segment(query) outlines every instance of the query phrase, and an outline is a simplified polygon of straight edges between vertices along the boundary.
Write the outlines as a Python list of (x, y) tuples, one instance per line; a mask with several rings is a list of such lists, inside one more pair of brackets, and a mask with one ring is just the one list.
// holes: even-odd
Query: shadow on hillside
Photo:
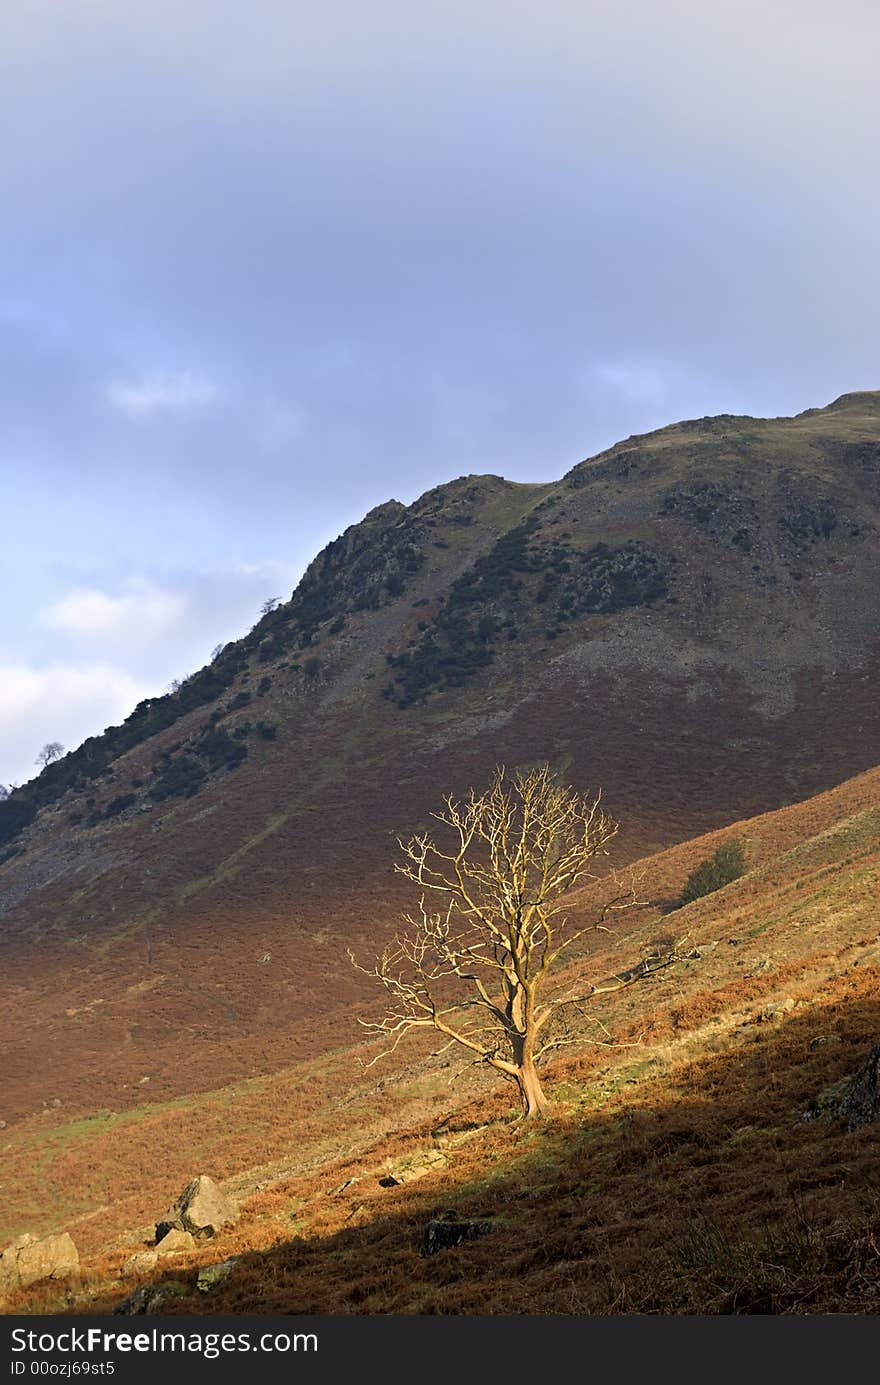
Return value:
[[(539, 1127), (491, 1126), (451, 1151), (444, 1171), (413, 1184), (381, 1189), (373, 1172), (335, 1197), (321, 1196), (305, 1210), (314, 1224), (272, 1251), (245, 1253), (228, 1280), (208, 1295), (190, 1291), (161, 1305), (163, 1312), (404, 1313), (541, 1313), (682, 1312), (744, 1313), (867, 1312), (880, 1310), (880, 1200), (876, 1166), (877, 1126), (847, 1132), (831, 1119), (804, 1120), (802, 1114), (820, 1091), (857, 1071), (880, 1034), (880, 1007), (867, 975), (854, 982), (847, 998), (770, 1023), (748, 1023), (735, 1050), (710, 1054), (670, 1075), (649, 1080), (632, 1077), (606, 1099), (583, 1081), (577, 1059), (556, 1066), (547, 1085), (566, 1097), (558, 1120)], [(423, 1230), (430, 1218), (491, 1220), (492, 1233), (429, 1257), (420, 1255)], [(108, 1311), (123, 1295), (118, 1292), (82, 1311)], [(195, 1282), (195, 1271), (152, 1280)], [(464, 1111), (455, 1123), (463, 1126), (474, 1111)], [(218, 1260), (232, 1251), (218, 1242)]]

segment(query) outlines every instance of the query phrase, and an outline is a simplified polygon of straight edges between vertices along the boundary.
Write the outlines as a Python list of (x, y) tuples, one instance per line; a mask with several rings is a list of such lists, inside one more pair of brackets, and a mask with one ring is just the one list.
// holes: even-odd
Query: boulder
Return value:
[(72, 1239), (67, 1232), (40, 1238), (27, 1234), (21, 1236), (4, 1250), (0, 1258), (0, 1293), (7, 1293), (17, 1288), (26, 1286), (47, 1278), (59, 1278), (79, 1273), (80, 1264), (78, 1252)]
[(493, 1224), (488, 1221), (475, 1221), (431, 1220), (424, 1229), (421, 1250), (422, 1256), (430, 1256), (442, 1250), (457, 1246), (468, 1240), (479, 1238), (488, 1234), (493, 1230)]
[(133, 1254), (124, 1262), (121, 1272), (123, 1278), (137, 1277), (142, 1274), (148, 1273), (156, 1268), (158, 1260), (157, 1250), (145, 1250)]
[(239, 1214), (237, 1204), (220, 1190), (217, 1184), (209, 1177), (203, 1175), (192, 1180), (178, 1197), (163, 1219), (156, 1224), (156, 1243), (161, 1242), (171, 1230), (185, 1231), (198, 1238), (212, 1237), (224, 1226), (235, 1224)]
[(185, 1252), (193, 1252), (196, 1248), (196, 1240), (190, 1232), (176, 1229), (172, 1229), (166, 1233), (162, 1239), (156, 1243), (155, 1252), (160, 1258)]

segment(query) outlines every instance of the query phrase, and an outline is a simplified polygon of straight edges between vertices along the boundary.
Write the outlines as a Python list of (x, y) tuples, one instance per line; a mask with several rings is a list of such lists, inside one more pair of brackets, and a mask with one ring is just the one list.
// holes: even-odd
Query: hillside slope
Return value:
[(55, 1100), (72, 1109), (135, 1106), (146, 1084), (159, 1101), (264, 1073), (349, 1042), (364, 993), (342, 947), (373, 948), (404, 902), (391, 872), (396, 836), (422, 826), (443, 792), (483, 780), (497, 761), (513, 766), (547, 759), (579, 787), (602, 787), (608, 807), (623, 822), (618, 859), (626, 859), (822, 790), (880, 760), (878, 589), (880, 514), (880, 394), (865, 392), (791, 419), (714, 418), (678, 424), (619, 444), (548, 485), (518, 485), (493, 476), (460, 478), (405, 507), (393, 501), (379, 507), (316, 557), (293, 596), (172, 695), (143, 703), (127, 721), (58, 762), (0, 806), (0, 1035), (5, 1065), (1, 1118), (11, 1123)]
[[(520, 1127), (510, 1121), (512, 1095), (491, 1074), (430, 1055), (431, 1043), (414, 1043), (365, 1072), (345, 1050), (197, 1096), (78, 1120), (53, 1109), (19, 1122), (3, 1146), (5, 1200), (0, 1196), (0, 1243), (17, 1231), (69, 1228), (86, 1257), (82, 1286), (43, 1285), (18, 1296), (9, 1309), (108, 1311), (137, 1285), (169, 1286), (161, 1311), (388, 1312), (878, 1312), (876, 1125), (850, 1130), (832, 1118), (804, 1119), (822, 1092), (856, 1073), (880, 1035), (880, 769), (815, 798), (677, 846), (638, 864), (650, 901), (572, 963), (570, 972), (595, 979), (648, 953), (664, 935), (687, 938), (691, 956), (671, 970), (596, 1003), (601, 1032), (585, 1018), (579, 1044), (548, 1066), (545, 1083), (556, 1102), (556, 1117), (547, 1127)], [(150, 1239), (152, 1223), (195, 1171), (210, 1171), (244, 1202), (240, 1224), (172, 1264), (121, 1277), (121, 1266)], [(670, 914), (669, 901), (692, 866), (732, 836), (745, 843), (750, 869), (739, 882)], [(418, 1253), (425, 1223), (448, 1213), (491, 1223), (488, 1237), (426, 1259)], [(207, 1296), (194, 1288), (198, 1269), (232, 1255), (241, 1256), (230, 1278)], [(592, 903), (589, 889), (571, 898), (572, 913), (585, 919)]]

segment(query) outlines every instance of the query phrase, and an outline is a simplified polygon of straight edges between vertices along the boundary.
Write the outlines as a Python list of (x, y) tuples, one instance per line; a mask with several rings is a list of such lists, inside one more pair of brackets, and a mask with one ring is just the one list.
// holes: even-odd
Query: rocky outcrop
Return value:
[[(802, 1113), (802, 1120), (814, 1120), (824, 1118), (843, 1122), (849, 1130), (880, 1120), (880, 1045), (876, 1045), (870, 1052), (864, 1065), (855, 1076), (842, 1078), (820, 1091)], [(840, 1042), (836, 1035), (823, 1035), (812, 1041), (810, 1047), (827, 1042)]]
[(203, 1175), (192, 1180), (178, 1197), (167, 1213), (156, 1225), (156, 1243), (161, 1243), (172, 1230), (187, 1232), (197, 1239), (212, 1237), (223, 1227), (233, 1225), (237, 1222), (239, 1213), (235, 1201), (222, 1192), (218, 1186), (210, 1177)]
[(62, 1278), (79, 1273), (80, 1264), (78, 1252), (72, 1238), (66, 1233), (37, 1238), (26, 1233), (18, 1238), (0, 1254), (0, 1295), (5, 1295), (18, 1288), (26, 1287), (41, 1280)]
[(875, 1122), (880, 1118), (880, 1045), (876, 1045), (871, 1051), (864, 1066), (854, 1078), (839, 1104), (837, 1114), (851, 1130), (863, 1125)]

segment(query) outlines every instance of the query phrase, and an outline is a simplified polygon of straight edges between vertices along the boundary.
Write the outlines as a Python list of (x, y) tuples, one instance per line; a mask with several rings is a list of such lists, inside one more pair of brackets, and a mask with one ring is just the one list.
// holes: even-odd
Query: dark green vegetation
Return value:
[(713, 855), (700, 863), (688, 876), (677, 904), (682, 907), (731, 883), (744, 873), (746, 866), (744, 849), (741, 842), (735, 839), (724, 843), (717, 848)]
[(510, 529), (453, 584), (439, 612), (407, 650), (387, 660), (396, 675), (384, 692), (404, 708), (425, 700), (432, 691), (461, 687), (494, 659), (494, 645), (505, 639), (512, 641), (545, 625), (547, 637), (554, 639), (564, 626), (582, 616), (612, 614), (657, 600), (667, 595), (667, 561), (648, 544), (632, 540), (614, 548), (603, 542), (581, 552), (571, 543), (571, 533), (548, 538), (536, 513)]

